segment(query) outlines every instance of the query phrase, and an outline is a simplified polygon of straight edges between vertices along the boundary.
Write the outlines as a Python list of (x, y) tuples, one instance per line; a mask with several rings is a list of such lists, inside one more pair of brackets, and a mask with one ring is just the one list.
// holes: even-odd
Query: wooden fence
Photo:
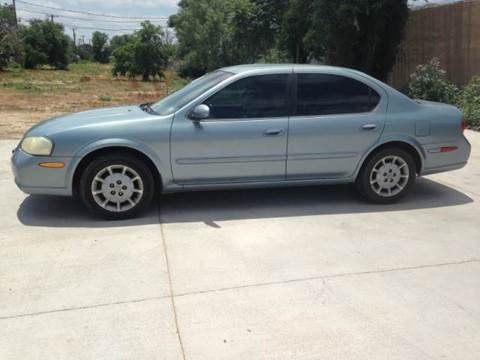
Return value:
[(401, 88), (408, 82), (409, 76), (415, 69), (417, 65), (427, 63), (432, 57), (438, 57), (442, 68), (446, 70), (448, 79), (458, 85), (464, 85), (469, 82), (472, 77), (480, 74), (480, 0), (471, 0), (445, 5), (424, 8), (412, 11), (408, 21), (405, 40), (401, 46), (396, 63), (389, 77), (389, 81), (395, 88)]

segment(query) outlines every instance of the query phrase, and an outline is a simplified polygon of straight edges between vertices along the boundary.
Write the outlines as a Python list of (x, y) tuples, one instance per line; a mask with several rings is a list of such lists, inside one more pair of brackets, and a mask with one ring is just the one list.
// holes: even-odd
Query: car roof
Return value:
[(388, 96), (396, 99), (396, 102), (391, 102), (397, 105), (397, 109), (406, 109), (418, 106), (414, 101), (390, 86), (371, 76), (355, 69), (325, 65), (303, 64), (247, 64), (225, 67), (218, 70), (226, 71), (237, 75), (250, 73), (255, 74), (270, 73), (274, 73), (277, 71), (280, 73), (287, 73), (291, 72), (302, 73), (315, 72), (322, 73), (326, 73), (345, 76), (355, 78), (362, 81), (366, 80), (369, 86), (376, 85), (378, 88), (383, 90)]
[(261, 63), (257, 64), (251, 64), (237, 65), (221, 68), (220, 70), (238, 74), (246, 72), (268, 70), (292, 70), (294, 69), (300, 71), (310, 70), (313, 71), (329, 71), (336, 70), (340, 72), (349, 72), (351, 69), (339, 67), (323, 65), (301, 64), (268, 64)]

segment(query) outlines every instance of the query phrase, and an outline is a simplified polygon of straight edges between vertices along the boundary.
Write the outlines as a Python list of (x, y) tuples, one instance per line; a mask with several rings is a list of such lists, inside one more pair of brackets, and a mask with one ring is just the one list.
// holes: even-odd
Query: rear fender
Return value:
[(354, 179), (356, 179), (361, 169), (368, 157), (376, 151), (381, 147), (385, 146), (390, 143), (395, 147), (395, 143), (404, 143), (412, 147), (417, 153), (420, 160), (419, 169), (419, 173), (421, 173), (424, 165), (426, 155), (424, 150), (418, 141), (413, 137), (406, 135), (396, 134), (392, 134), (381, 138), (380, 137), (379, 141), (372, 145), (368, 151), (363, 155), (354, 173)]

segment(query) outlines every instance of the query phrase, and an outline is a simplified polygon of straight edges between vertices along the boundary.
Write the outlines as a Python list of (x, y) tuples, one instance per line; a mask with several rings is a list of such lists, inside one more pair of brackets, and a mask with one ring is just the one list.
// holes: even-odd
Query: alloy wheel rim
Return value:
[(104, 168), (97, 172), (92, 181), (91, 188), (91, 193), (95, 201), (98, 205), (106, 210), (114, 212), (123, 212), (131, 209), (139, 203), (143, 196), (144, 187), (142, 179), (136, 171), (129, 167), (124, 165), (112, 165)]
[(410, 174), (408, 165), (404, 159), (398, 156), (390, 155), (382, 158), (376, 162), (371, 171), (370, 176), (370, 185), (374, 192), (380, 196), (385, 197), (391, 197), (397, 195), (405, 188), (408, 183)]

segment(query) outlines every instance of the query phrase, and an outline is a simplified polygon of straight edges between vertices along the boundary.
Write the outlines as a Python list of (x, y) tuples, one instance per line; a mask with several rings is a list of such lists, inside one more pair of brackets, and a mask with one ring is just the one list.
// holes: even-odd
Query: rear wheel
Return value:
[(95, 215), (107, 219), (124, 219), (133, 217), (137, 215), (147, 207), (152, 201), (154, 193), (154, 183), (152, 173), (140, 158), (127, 154), (112, 154), (110, 155), (103, 155), (93, 160), (85, 169), (80, 178), (79, 189), (80, 196), (83, 202), (89, 211)]
[(369, 158), (362, 168), (356, 182), (357, 187), (361, 194), (368, 200), (376, 203), (380, 203), (384, 204), (391, 203), (405, 196), (411, 189), (414, 183), (416, 176), (416, 168), (414, 158), (407, 152), (398, 148), (388, 148), (380, 151)]

